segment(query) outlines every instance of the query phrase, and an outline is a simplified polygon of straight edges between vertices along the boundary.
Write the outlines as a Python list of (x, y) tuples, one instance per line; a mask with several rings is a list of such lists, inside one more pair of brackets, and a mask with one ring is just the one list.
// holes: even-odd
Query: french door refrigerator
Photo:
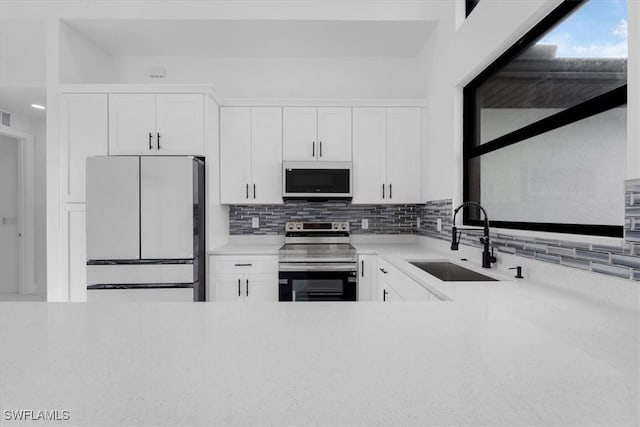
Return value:
[(87, 301), (205, 301), (205, 215), (204, 162), (200, 159), (188, 156), (96, 156), (87, 159), (86, 212), (87, 242)]

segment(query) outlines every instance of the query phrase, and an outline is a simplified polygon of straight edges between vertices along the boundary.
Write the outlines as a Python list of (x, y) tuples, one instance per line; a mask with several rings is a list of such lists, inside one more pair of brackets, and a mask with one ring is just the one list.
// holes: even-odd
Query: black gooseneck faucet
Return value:
[(451, 251), (457, 251), (459, 247), (459, 242), (461, 234), (458, 230), (466, 230), (463, 228), (458, 229), (455, 225), (456, 214), (465, 207), (477, 207), (482, 213), (484, 217), (484, 235), (480, 238), (480, 242), (484, 245), (482, 256), (482, 268), (491, 268), (491, 263), (495, 263), (497, 260), (493, 254), (493, 250), (489, 250), (490, 245), (489, 226), (489, 222), (487, 214), (484, 208), (479, 203), (473, 202), (464, 202), (454, 210), (452, 226), (452, 232)]

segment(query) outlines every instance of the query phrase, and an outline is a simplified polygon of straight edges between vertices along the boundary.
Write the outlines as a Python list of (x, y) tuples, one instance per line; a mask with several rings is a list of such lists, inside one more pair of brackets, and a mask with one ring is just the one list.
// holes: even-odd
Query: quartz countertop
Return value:
[(380, 303), (306, 303), (302, 304), (162, 303), (83, 304), (79, 303), (0, 303), (0, 391), (2, 409), (68, 410), (71, 418), (63, 425), (307, 425), (312, 424), (415, 425), (638, 425), (638, 313), (563, 295), (537, 291), (518, 298), (491, 297), (481, 300)]
[[(640, 319), (638, 310), (528, 279), (516, 280), (497, 269), (487, 273), (504, 279), (499, 282), (442, 282), (407, 263), (411, 259), (448, 259), (444, 253), (414, 242), (353, 242), (359, 253), (378, 255), (434, 293), (446, 294), (448, 300), (419, 302), (225, 303), (135, 303), (107, 304), (57, 303), (0, 303), (0, 409), (68, 410), (71, 418), (63, 425), (327, 425), (638, 425), (640, 421)], [(241, 245), (236, 242), (218, 252), (239, 255), (276, 254), (279, 243)], [(463, 265), (479, 270), (474, 258)]]

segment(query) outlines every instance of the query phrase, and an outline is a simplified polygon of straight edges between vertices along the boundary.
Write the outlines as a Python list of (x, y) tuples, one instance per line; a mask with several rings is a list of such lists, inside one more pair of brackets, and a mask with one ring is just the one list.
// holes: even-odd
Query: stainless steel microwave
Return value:
[(352, 199), (352, 162), (332, 162), (310, 161), (308, 162), (283, 162), (283, 198), (288, 199), (310, 199), (314, 198), (333, 199)]

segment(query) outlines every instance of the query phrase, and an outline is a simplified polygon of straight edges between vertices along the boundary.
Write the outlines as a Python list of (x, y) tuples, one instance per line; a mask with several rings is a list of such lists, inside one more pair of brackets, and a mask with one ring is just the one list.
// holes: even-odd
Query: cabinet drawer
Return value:
[(381, 276), (384, 280), (400, 297), (403, 301), (425, 301), (430, 299), (430, 293), (422, 286), (408, 276), (379, 257), (378, 263), (378, 267), (387, 273), (381, 272)]
[(212, 256), (210, 260), (210, 269), (216, 274), (278, 274), (278, 256)]

